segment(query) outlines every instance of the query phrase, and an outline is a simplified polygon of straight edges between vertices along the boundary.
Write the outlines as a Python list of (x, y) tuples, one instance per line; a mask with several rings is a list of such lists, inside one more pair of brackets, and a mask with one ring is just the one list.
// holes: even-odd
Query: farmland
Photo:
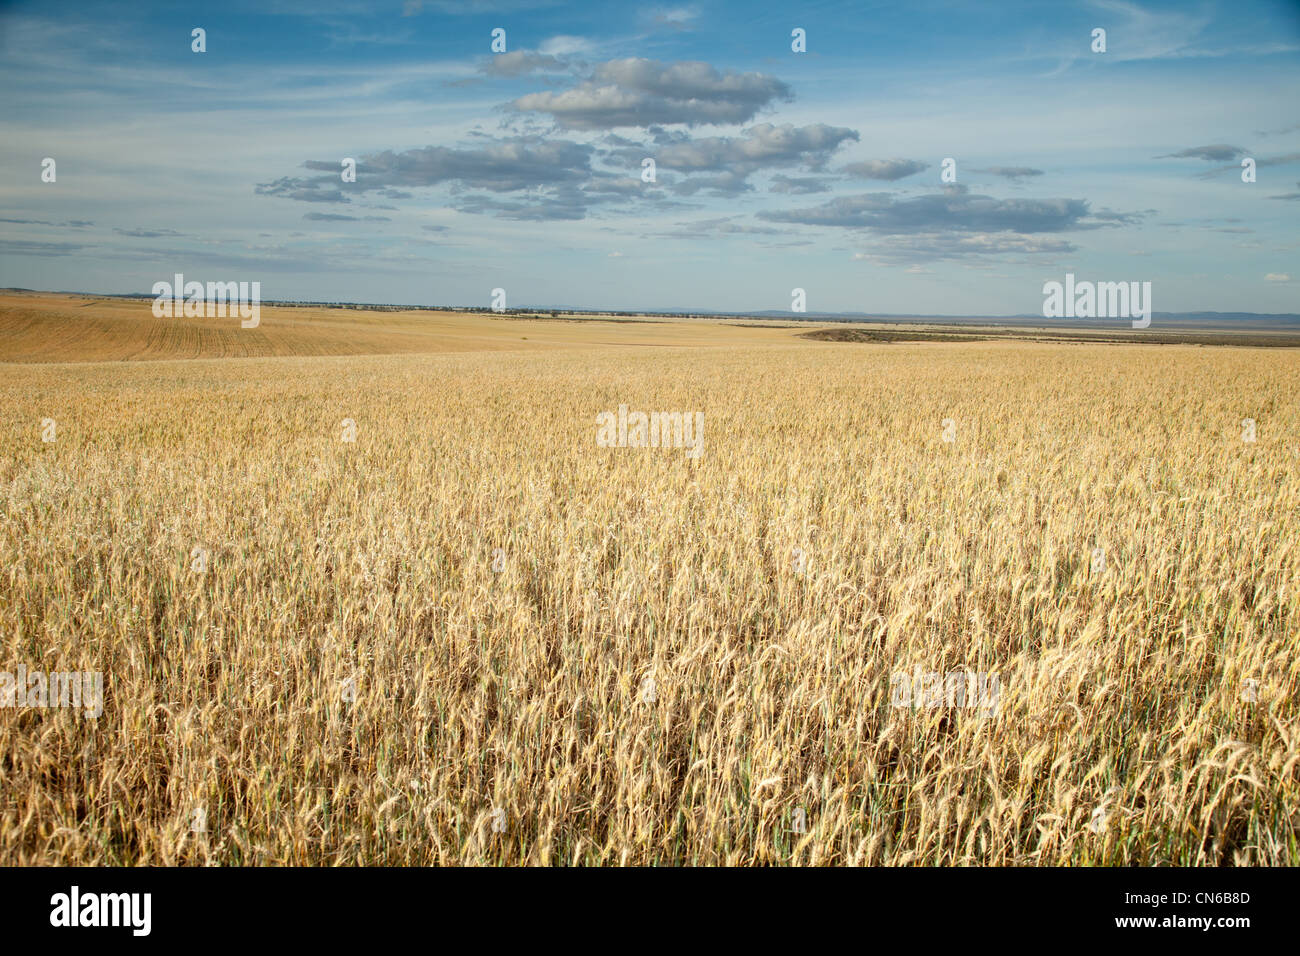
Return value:
[[(1300, 862), (1300, 719), (1296, 702), (1300, 613), (1300, 351), (1278, 349), (1011, 340), (815, 341), (787, 323), (503, 321), (489, 314), (265, 309), (257, 330), (230, 320), (151, 318), (147, 301), (0, 296), (0, 667), (103, 673), (103, 713), (93, 719), (67, 708), (0, 708), (0, 862), (8, 864), (288, 864), (1295, 865)], [(596, 415), (621, 406), (703, 412), (702, 452), (596, 445)], [(996, 673), (1001, 696), (991, 711), (935, 700), (898, 706), (896, 674)]]

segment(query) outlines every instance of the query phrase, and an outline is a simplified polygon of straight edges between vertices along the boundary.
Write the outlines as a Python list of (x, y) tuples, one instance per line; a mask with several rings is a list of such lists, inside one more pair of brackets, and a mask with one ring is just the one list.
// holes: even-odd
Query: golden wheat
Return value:
[[(620, 346), (635, 339), (582, 327), (537, 349), (512, 325), (491, 352), (6, 366), (0, 384), (0, 667), (104, 673), (104, 709), (96, 720), (63, 708), (0, 708), (0, 862), (8, 864), (1300, 864), (1300, 728), (1296, 710), (1300, 543), (1300, 352), (1274, 350), (1005, 343), (813, 344), (783, 333), (729, 329), (737, 348)], [(597, 447), (596, 413), (619, 406), (704, 412), (703, 451)], [(891, 706), (891, 674), (916, 671), (997, 673), (1002, 696), (995, 714), (964, 708)], [(57, 439), (42, 442), (43, 418), (57, 422)], [(1257, 422), (1257, 441), (1243, 441), (1242, 419)]]

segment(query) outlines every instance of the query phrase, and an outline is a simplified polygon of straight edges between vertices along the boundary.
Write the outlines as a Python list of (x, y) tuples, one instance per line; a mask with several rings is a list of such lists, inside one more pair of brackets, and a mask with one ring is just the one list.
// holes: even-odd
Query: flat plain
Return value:
[[(1300, 640), (1300, 350), (1040, 341), (815, 341), (800, 327), (731, 321), (546, 321), (477, 314), (264, 307), (257, 330), (230, 319), (154, 320), (147, 300), (0, 295), (0, 669), (103, 672), (104, 709), (96, 720), (67, 708), (0, 708), (0, 864), (442, 864), (1295, 865), (1300, 863)], [(596, 414), (619, 408), (704, 413), (702, 450), (598, 447)], [(940, 701), (897, 707), (895, 676), (917, 672), (997, 674), (1001, 694), (994, 712)]]

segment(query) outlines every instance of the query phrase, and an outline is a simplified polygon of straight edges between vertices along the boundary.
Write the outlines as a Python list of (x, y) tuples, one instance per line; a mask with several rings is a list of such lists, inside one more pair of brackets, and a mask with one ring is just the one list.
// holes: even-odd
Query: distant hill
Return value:
[[(1047, 319), (1039, 315), (983, 316), (967, 316), (904, 314), (885, 314), (854, 312), (797, 314), (775, 310), (744, 314), (750, 317), (788, 321), (897, 323), (918, 323), (948, 325), (969, 325), (1066, 329), (1132, 329), (1131, 320), (1069, 320)], [(1278, 314), (1206, 311), (1185, 313), (1169, 312), (1152, 312), (1152, 327), (1239, 331), (1300, 331), (1300, 314), (1286, 313)]]
[[(1047, 319), (1039, 315), (953, 315), (881, 313), (857, 311), (796, 313), (782, 310), (738, 311), (699, 310), (597, 310), (557, 304), (527, 304), (505, 310), (505, 315), (528, 316), (547, 314), (582, 317), (592, 316), (779, 320), (783, 322), (913, 324), (1022, 328), (1029, 327), (1062, 330), (1120, 330), (1133, 328), (1130, 320), (1093, 319)], [(1152, 326), (1171, 330), (1300, 332), (1300, 313), (1192, 312), (1152, 312)], [(414, 311), (481, 313), (489, 311), (484, 304), (466, 305), (441, 305), (271, 299), (265, 297), (262, 304), (319, 309), (339, 309), (383, 312)], [(97, 294), (78, 292), (43, 293), (23, 288), (3, 288), (0, 293), (69, 295), (102, 299), (128, 299), (151, 300), (155, 297), (145, 293), (119, 294)]]

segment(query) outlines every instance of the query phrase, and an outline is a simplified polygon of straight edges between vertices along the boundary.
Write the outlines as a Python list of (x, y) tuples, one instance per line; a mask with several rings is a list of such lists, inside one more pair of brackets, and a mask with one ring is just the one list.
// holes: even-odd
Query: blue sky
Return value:
[[(0, 6), (0, 286), (120, 293), (142, 291), (180, 271), (189, 279), (261, 281), (263, 297), (488, 306), (493, 288), (505, 288), (508, 306), (742, 310), (789, 309), (793, 287), (806, 289), (808, 310), (943, 314), (1039, 313), (1045, 280), (1152, 281), (1155, 311), (1300, 312), (1300, 3), (1291, 2), (1173, 3), (742, 3), (346, 2), (104, 6), (46, 2)], [(339, 177), (344, 156), (358, 160), (355, 184)], [(1257, 182), (1242, 183), (1242, 158), (1255, 159)], [(493, 29), (505, 29), (506, 54), (491, 53)], [(41, 182), (43, 158), (56, 159), (56, 182)], [(191, 52), (194, 27), (206, 30), (206, 53)], [(642, 182), (642, 159), (656, 159), (656, 182)], [(956, 182), (941, 182), (943, 159), (956, 160)], [(792, 52), (792, 29), (805, 30), (807, 52)], [(1091, 51), (1096, 27), (1106, 29), (1106, 53)]]

